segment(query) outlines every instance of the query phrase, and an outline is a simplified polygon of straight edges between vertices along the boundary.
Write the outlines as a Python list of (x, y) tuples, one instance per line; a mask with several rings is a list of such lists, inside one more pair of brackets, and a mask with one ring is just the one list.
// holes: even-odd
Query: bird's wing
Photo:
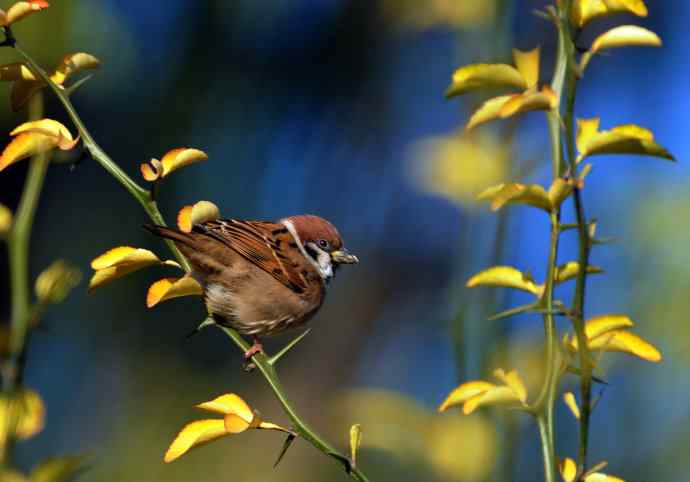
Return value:
[(194, 231), (208, 236), (222, 243), (235, 251), (240, 255), (269, 274), (296, 293), (301, 294), (307, 290), (308, 286), (307, 280), (300, 268), (301, 264), (286, 253), (290, 244), (295, 244), (294, 240), (284, 225), (276, 223), (261, 221), (249, 221), (230, 219), (219, 219), (195, 225)]

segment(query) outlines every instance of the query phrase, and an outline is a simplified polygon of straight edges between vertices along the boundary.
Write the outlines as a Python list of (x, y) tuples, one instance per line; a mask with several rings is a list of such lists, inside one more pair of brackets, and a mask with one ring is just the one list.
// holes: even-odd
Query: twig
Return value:
[[(144, 189), (133, 180), (101, 149), (83, 123), (66, 93), (52, 81), (49, 77), (31, 57), (18, 46), (14, 46), (25, 60), (33, 72), (45, 82), (60, 100), (72, 120), (82, 139), (85, 148), (97, 162), (121, 184), (125, 187), (130, 194), (140, 203), (153, 222), (160, 225), (166, 224), (150, 192)], [(353, 467), (348, 458), (338, 452), (312, 430), (299, 416), (287, 398), (274, 367), (268, 358), (261, 354), (257, 354), (252, 359), (270, 386), (288, 416), (292, 421), (298, 434), (322, 452), (341, 463), (349, 475), (360, 482), (369, 482), (368, 478), (359, 468)], [(225, 332), (243, 352), (249, 350), (249, 345), (235, 330), (225, 327), (221, 327)], [(188, 262), (172, 242), (167, 242), (169, 247), (178, 261), (186, 270), (191, 271)]]

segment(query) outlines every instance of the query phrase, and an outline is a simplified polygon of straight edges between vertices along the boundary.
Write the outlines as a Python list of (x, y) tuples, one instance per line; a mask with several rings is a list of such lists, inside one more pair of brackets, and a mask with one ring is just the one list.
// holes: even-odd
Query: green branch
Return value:
[[(24, 51), (16, 44), (15, 49), (24, 59), (34, 74), (48, 85), (61, 102), (70, 117), (82, 140), (84, 147), (94, 159), (126, 189), (141, 205), (154, 223), (160, 225), (165, 225), (165, 221), (159, 210), (156, 202), (149, 191), (143, 188), (124, 172), (103, 150), (96, 142), (77, 113), (66, 91), (52, 81), (47, 73)], [(171, 240), (164, 240), (181, 266), (188, 272), (192, 269), (187, 260)]]
[[(288, 399), (286, 395), (271, 359), (263, 354), (256, 354), (251, 358), (270, 386), (274, 394), (293, 424), (293, 428), (296, 433), (322, 452), (338, 461), (353, 478), (362, 482), (370, 481), (363, 472), (353, 465), (348, 457), (340, 453), (324, 440), (302, 420)], [(245, 352), (251, 347), (235, 329), (215, 324), (224, 331), (241, 350)], [(300, 341), (301, 336), (295, 340)]]
[[(572, 323), (577, 339), (580, 365), (581, 395), (580, 435), (578, 461), (580, 474), (587, 470), (587, 458), (590, 418), (592, 407), (591, 395), (593, 366), (585, 331), (584, 313), (587, 266), (589, 267), (590, 237), (580, 188), (576, 186), (573, 191), (574, 205), (578, 235), (578, 261), (581, 268), (577, 274), (573, 307)], [(575, 57), (576, 48), (568, 16), (572, 0), (568, 0), (559, 7), (557, 25), (563, 48), (559, 50), (559, 57), (562, 57), (565, 68), (564, 88), (560, 97), (564, 99), (563, 120), (565, 131), (565, 140), (568, 157), (568, 164), (571, 175), (575, 176), (577, 167), (575, 148), (575, 123), (574, 108), (579, 70)]]
[[(95, 141), (77, 113), (67, 94), (60, 86), (56, 85), (28, 54), (16, 46), (17, 51), (21, 54), (33, 72), (49, 86), (61, 102), (69, 115), (83, 140), (84, 146), (95, 160), (100, 164), (119, 182), (123, 185), (132, 196), (136, 198), (154, 223), (165, 226), (165, 222), (150, 192), (144, 189), (129, 177), (100, 147)], [(252, 359), (268, 383), (288, 416), (295, 426), (296, 432), (320, 451), (341, 463), (351, 477), (362, 482), (370, 482), (364, 473), (352, 464), (349, 458), (341, 454), (320, 437), (303, 421), (289, 402), (272, 363), (265, 355), (257, 354)], [(241, 350), (246, 352), (249, 348), (248, 344), (234, 329), (222, 327), (223, 331), (230, 337)], [(168, 245), (181, 265), (188, 271), (191, 271), (188, 262), (172, 242), (168, 240)], [(278, 357), (284, 355), (284, 350)], [(278, 359), (274, 357), (273, 362)]]
[[(31, 290), (29, 267), (29, 250), (31, 230), (49, 162), (49, 154), (43, 153), (32, 158), (30, 164), (19, 206), (15, 214), (14, 221), (7, 239), (8, 245), (11, 295), (11, 313), (8, 357), (2, 361), (2, 389), (5, 396), (12, 396), (22, 379), (24, 357), (32, 313)], [(5, 439), (0, 442), (0, 463), (4, 466), (10, 463), (10, 453), (12, 445), (10, 430), (6, 430), (0, 435)], [(34, 96), (30, 105), (30, 119), (35, 120), (43, 116), (43, 100), (41, 94)]]

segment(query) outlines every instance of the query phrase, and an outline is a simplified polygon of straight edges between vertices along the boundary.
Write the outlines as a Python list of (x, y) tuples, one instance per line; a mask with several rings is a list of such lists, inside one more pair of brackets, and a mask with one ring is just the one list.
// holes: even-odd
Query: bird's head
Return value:
[(315, 265), (324, 279), (328, 280), (333, 276), (335, 268), (342, 264), (355, 264), (359, 262), (358, 258), (344, 248), (342, 239), (337, 229), (328, 221), (318, 216), (312, 215), (295, 215), (281, 220), (296, 236), (304, 249), (304, 253)]

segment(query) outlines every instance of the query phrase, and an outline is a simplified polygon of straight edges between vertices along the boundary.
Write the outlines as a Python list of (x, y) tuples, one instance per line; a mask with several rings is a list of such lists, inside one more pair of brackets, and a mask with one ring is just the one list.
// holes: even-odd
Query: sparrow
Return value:
[(251, 336), (254, 344), (244, 355), (246, 360), (263, 350), (261, 338), (279, 333), (287, 329), (301, 326), (312, 318), (323, 304), (327, 287), (341, 264), (357, 264), (359, 259), (345, 249), (339, 232), (329, 221), (314, 215), (295, 215), (273, 222), (230, 219), (219, 219), (196, 224), (189, 233), (163, 226), (145, 225), (146, 229), (158, 236), (173, 240), (192, 267), (191, 275), (202, 285), (207, 309), (218, 323), (232, 327), (241, 334)]

